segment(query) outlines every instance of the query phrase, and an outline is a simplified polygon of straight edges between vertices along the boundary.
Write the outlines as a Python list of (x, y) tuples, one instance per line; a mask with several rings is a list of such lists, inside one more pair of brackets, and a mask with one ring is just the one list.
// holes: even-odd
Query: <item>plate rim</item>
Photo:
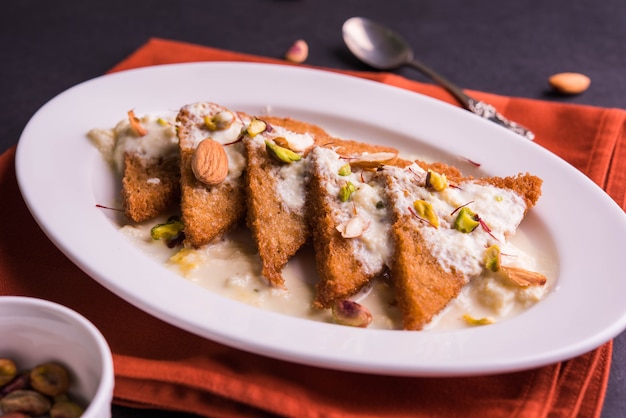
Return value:
[[(72, 87), (53, 98), (35, 113), (26, 126), (18, 143), (16, 154), (16, 172), (20, 189), (29, 209), (50, 240), (71, 260), (95, 280), (135, 306), (165, 321), (199, 335), (246, 351), (293, 362), (340, 370), (392, 375), (423, 376), (460, 376), (521, 370), (544, 365), (576, 356), (596, 347), (614, 337), (626, 327), (626, 310), (608, 326), (586, 340), (544, 353), (518, 357), (515, 361), (504, 363), (502, 359), (480, 363), (448, 364), (441, 362), (435, 364), (394, 362), (389, 359), (374, 359), (368, 361), (367, 356), (351, 357), (350, 349), (334, 355), (330, 353), (318, 354), (307, 351), (303, 354), (301, 346), (289, 349), (278, 347), (271, 341), (250, 343), (238, 335), (203, 329), (201, 324), (163, 311), (108, 277), (102, 277), (102, 273), (96, 270), (63, 237), (58, 237), (50, 223), (51, 215), (42, 212), (38, 198), (33, 193), (34, 182), (42, 182), (40, 177), (34, 178), (28, 167), (34, 161), (41, 163), (42, 156), (33, 159), (35, 140), (30, 136), (33, 129), (42, 129), (38, 126), (45, 114), (72, 96), (104, 85), (139, 76), (147, 78), (173, 73), (178, 75), (211, 72), (223, 75), (226, 71), (261, 74), (269, 79), (279, 74), (282, 82), (293, 83), (293, 77), (345, 86), (355, 96), (361, 88), (379, 95), (389, 95), (399, 102), (416, 102), (418, 108), (449, 116), (464, 127), (469, 126), (488, 136), (494, 135), (519, 150), (545, 158), (553, 165), (573, 176), (576, 185), (602, 204), (603, 211), (618, 219), (621, 212), (621, 224), (626, 232), (626, 217), (617, 204), (589, 179), (559, 157), (539, 146), (456, 107), (421, 94), (344, 74), (315, 69), (262, 63), (213, 62), (199, 63), (167, 64), (140, 68), (100, 76)], [(378, 347), (380, 339), (389, 338), (389, 332), (404, 333), (408, 337), (390, 338), (405, 343), (425, 344), (423, 337), (403, 331), (349, 329), (328, 324), (307, 323), (306, 329), (343, 340), (352, 340)], [(441, 340), (444, 345), (462, 339), (464, 344), (482, 338), (492, 338), (493, 332), (488, 329), (463, 330), (451, 337), (440, 332), (428, 332), (429, 338)], [(297, 327), (303, 320), (265, 311), (262, 316), (267, 316), (279, 323)], [(519, 327), (532, 335), (533, 329), (527, 325)], [(253, 307), (236, 306), (247, 314)], [(547, 301), (542, 301), (530, 311), (535, 312)], [(76, 170), (83, 170), (88, 166), (84, 163), (77, 166)], [(234, 321), (233, 326), (250, 326)], [(497, 324), (490, 329), (499, 329), (504, 324)], [(222, 301), (227, 307), (235, 301)], [(518, 323), (520, 318), (505, 321)], [(420, 141), (430, 144), (428, 139), (421, 138)], [(364, 350), (363, 345), (351, 350)], [(473, 138), (483, 145), (485, 140)], [(120, 109), (121, 116), (128, 109)], [(558, 294), (568, 291), (560, 288)], [(278, 331), (275, 338), (282, 338)], [(453, 131), (461, 128), (446, 128)], [(554, 186), (551, 191), (558, 192)], [(329, 331), (327, 327), (336, 327)]]

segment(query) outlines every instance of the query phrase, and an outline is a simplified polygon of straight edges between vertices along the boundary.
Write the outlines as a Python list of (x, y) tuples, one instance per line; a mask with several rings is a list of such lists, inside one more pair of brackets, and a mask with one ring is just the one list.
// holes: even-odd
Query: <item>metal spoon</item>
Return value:
[(482, 117), (497, 123), (506, 128), (530, 140), (534, 139), (534, 134), (523, 126), (507, 119), (503, 116), (491, 105), (473, 98), (468, 95), (460, 88), (414, 58), (413, 50), (402, 37), (390, 29), (368, 19), (360, 17), (352, 17), (345, 22), (342, 29), (344, 42), (353, 54), (362, 61), (374, 68), (381, 70), (390, 70), (405, 65), (415, 68), (439, 84), (455, 97), (464, 108)]

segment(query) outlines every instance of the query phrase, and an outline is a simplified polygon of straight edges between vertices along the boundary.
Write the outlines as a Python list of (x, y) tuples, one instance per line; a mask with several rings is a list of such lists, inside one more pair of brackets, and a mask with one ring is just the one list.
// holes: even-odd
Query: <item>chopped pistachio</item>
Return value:
[(467, 207), (460, 208), (460, 210), (454, 223), (454, 228), (459, 231), (463, 233), (469, 233), (473, 231), (480, 223), (476, 214)]
[(170, 126), (170, 123), (164, 119), (160, 117), (158, 118), (157, 119), (157, 123), (162, 126)]
[(495, 199), (497, 202), (501, 202), (503, 201), (503, 197), (501, 195), (497, 195), (495, 198)]
[(151, 237), (155, 240), (162, 240), (160, 239), (168, 240), (172, 239), (178, 235), (182, 231), (183, 227), (182, 221), (176, 218), (172, 218), (165, 223), (155, 225), (151, 228), (150, 233)]
[(478, 326), (485, 325), (493, 324), (495, 322), (493, 318), (489, 317), (475, 318), (468, 314), (464, 314), (466, 315), (463, 315), (463, 319), (470, 325)]
[(339, 193), (339, 198), (342, 202), (346, 202), (350, 199), (352, 195), (356, 190), (354, 184), (348, 181), (343, 185), (341, 187)]
[(211, 131), (215, 131), (224, 130), (231, 126), (234, 122), (235, 118), (231, 111), (221, 111), (212, 116), (208, 115), (204, 116), (204, 122), (206, 127)]
[(298, 161), (303, 157), (301, 155), (290, 150), (286, 148), (279, 146), (272, 142), (268, 140), (265, 141), (267, 151), (270, 156), (281, 162), (290, 163)]
[(338, 175), (343, 176), (347, 176), (351, 174), (351, 167), (349, 163), (347, 163), (341, 167), (338, 171)]
[(246, 130), (246, 133), (251, 137), (253, 137), (263, 132), (267, 129), (267, 123), (259, 119), (252, 119), (248, 126)]
[(430, 203), (423, 200), (415, 200), (413, 203), (414, 208), (418, 216), (426, 221), (433, 226), (437, 228), (439, 225), (439, 220), (435, 211)]
[(500, 271), (500, 248), (496, 245), (492, 245), (486, 249), (484, 259), (485, 264), (485, 268), (494, 272)]
[(441, 191), (445, 189), (448, 185), (447, 179), (445, 174), (440, 174), (430, 170), (427, 173), (425, 182), (427, 187), (431, 187), (436, 191)]

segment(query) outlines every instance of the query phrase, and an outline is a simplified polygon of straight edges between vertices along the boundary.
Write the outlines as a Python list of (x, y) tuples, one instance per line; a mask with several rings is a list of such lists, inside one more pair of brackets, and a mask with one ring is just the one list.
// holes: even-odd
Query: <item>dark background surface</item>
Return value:
[[(46, 102), (69, 87), (101, 75), (152, 37), (161, 37), (241, 52), (279, 58), (296, 39), (303, 38), (309, 43), (310, 54), (306, 64), (344, 69), (369, 70), (354, 59), (344, 46), (341, 37), (341, 24), (350, 16), (367, 16), (391, 26), (406, 37), (413, 46), (418, 58), (464, 88), (535, 99), (626, 109), (626, 4), (624, 0), (585, 1), (569, 0), (516, 0), (512, 1), (480, 0), (237, 0), (230, 1), (198, 0), (119, 0), (97, 1), (75, 0), (14, 0), (4, 2), (0, 16), (0, 153), (15, 144), (28, 120)], [(622, 333), (615, 341), (611, 376), (602, 417), (626, 417), (626, 334)], [(590, 90), (578, 96), (564, 97), (551, 92), (546, 81), (551, 74), (566, 71), (582, 72), (592, 79)], [(141, 411), (113, 406), (114, 417), (172, 417), (181, 415), (156, 411)], [(397, 72), (418, 81), (429, 81), (416, 72), (407, 68)]]

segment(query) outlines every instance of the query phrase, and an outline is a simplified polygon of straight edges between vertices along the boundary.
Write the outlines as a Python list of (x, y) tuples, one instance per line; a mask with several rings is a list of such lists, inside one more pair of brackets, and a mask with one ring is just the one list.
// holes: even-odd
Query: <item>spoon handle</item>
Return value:
[(506, 118), (498, 112), (492, 105), (475, 99), (466, 94), (463, 90), (456, 85), (452, 83), (439, 74), (415, 59), (411, 59), (406, 64), (421, 72), (436, 82), (448, 91), (451, 95), (455, 97), (464, 108), (484, 118), (494, 122), (532, 141), (535, 136), (533, 132), (521, 125)]
[(496, 110), (493, 106), (487, 103), (468, 97), (469, 101), (469, 106), (468, 110), (484, 118), (494, 122), (524, 137), (529, 140), (533, 140), (535, 136), (534, 133), (522, 125), (512, 121), (506, 118), (498, 112)]

